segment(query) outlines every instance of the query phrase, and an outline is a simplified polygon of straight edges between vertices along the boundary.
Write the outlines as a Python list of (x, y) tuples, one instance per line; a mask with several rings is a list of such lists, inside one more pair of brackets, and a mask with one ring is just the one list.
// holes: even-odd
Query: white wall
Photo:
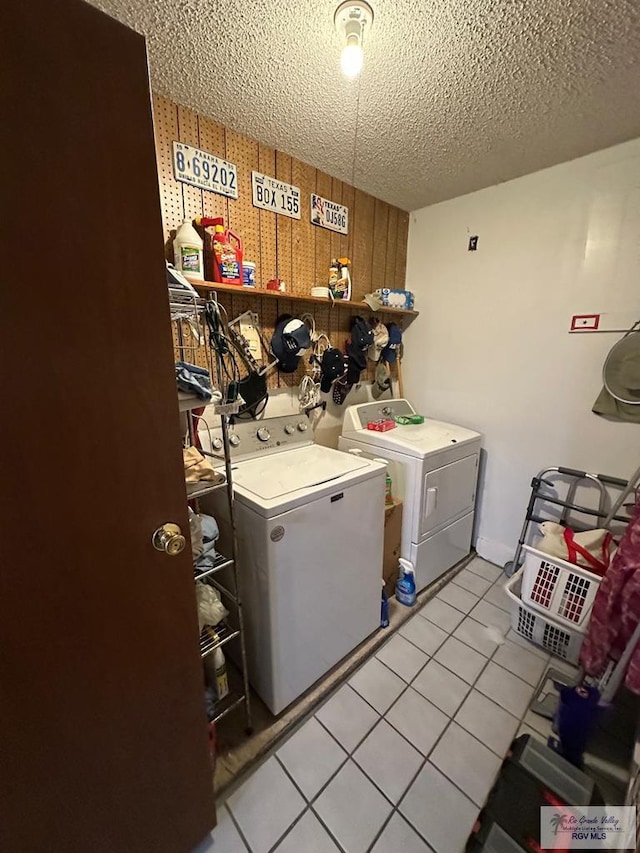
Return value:
[[(640, 318), (640, 139), (509, 182), (420, 210), (410, 218), (407, 287), (414, 290), (421, 315), (406, 332), (404, 368), (406, 394), (423, 414), (476, 428), (485, 435), (486, 465), (480, 497), (476, 546), (480, 554), (500, 564), (511, 558), (522, 525), (532, 474), (548, 466), (562, 465), (626, 477), (640, 464), (640, 425), (609, 422), (590, 411), (601, 386), (601, 366), (618, 334), (567, 334), (571, 314), (621, 310)], [(467, 251), (468, 236), (479, 235), (478, 251)]]

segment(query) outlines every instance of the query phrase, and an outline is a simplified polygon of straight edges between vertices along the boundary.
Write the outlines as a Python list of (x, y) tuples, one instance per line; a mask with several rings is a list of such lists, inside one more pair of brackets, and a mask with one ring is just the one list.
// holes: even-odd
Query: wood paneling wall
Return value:
[[(256, 285), (263, 288), (269, 279), (278, 277), (286, 282), (287, 292), (299, 296), (308, 295), (313, 284), (326, 285), (332, 257), (347, 256), (352, 260), (353, 300), (359, 301), (364, 294), (381, 287), (404, 287), (409, 214), (332, 177), (309, 165), (261, 144), (160, 96), (154, 95), (154, 120), (163, 226), (168, 259), (172, 260), (172, 240), (183, 219), (198, 216), (223, 216), (228, 226), (243, 238), (245, 259), (256, 261)], [(171, 143), (175, 140), (193, 145), (237, 164), (239, 196), (236, 201), (177, 182), (173, 175)], [(288, 299), (261, 299), (239, 289), (237, 295), (220, 297), (232, 317), (250, 308), (259, 314), (266, 336), (270, 338), (277, 315), (284, 313), (299, 314), (303, 311), (314, 314), (317, 330), (327, 333), (334, 345), (343, 348), (351, 322), (349, 312), (311, 304), (303, 306)], [(252, 205), (251, 182), (252, 169), (276, 177), (301, 188), (301, 220), (295, 220), (256, 208)], [(310, 221), (310, 195), (314, 192), (349, 207), (349, 235), (341, 235), (313, 226)], [(305, 370), (302, 364), (296, 374), (284, 375), (270, 374), (269, 387), (298, 384)], [(364, 305), (361, 313), (371, 314)]]

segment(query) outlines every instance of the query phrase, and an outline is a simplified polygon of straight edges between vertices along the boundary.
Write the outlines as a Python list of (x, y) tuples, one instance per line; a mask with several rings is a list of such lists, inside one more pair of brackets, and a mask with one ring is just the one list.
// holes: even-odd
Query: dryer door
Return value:
[(478, 453), (469, 456), (428, 472), (423, 472), (419, 534), (421, 538), (432, 532), (444, 524), (454, 520), (474, 507), (477, 473)]

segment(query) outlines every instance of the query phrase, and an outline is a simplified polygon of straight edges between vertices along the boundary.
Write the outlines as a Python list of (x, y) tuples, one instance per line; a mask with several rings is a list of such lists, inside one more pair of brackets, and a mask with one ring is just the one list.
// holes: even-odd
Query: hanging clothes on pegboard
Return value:
[(308, 327), (311, 341), (310, 354), (307, 364), (307, 372), (300, 381), (298, 398), (300, 410), (308, 413), (319, 407), (325, 408), (326, 404), (321, 399), (320, 393), (325, 382), (323, 368), (323, 358), (325, 353), (332, 349), (330, 339), (326, 334), (317, 332), (314, 315), (305, 312), (300, 318)]

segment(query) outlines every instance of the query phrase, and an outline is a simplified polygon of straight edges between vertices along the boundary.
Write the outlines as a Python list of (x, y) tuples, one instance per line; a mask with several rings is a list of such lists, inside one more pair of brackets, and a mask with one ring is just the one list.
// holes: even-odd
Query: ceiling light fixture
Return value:
[(344, 39), (344, 45), (341, 56), (341, 69), (346, 76), (353, 79), (360, 73), (363, 65), (363, 50), (362, 45), (365, 28), (372, 26), (374, 14), (371, 6), (364, 0), (346, 0), (336, 10), (334, 17), (334, 24), (338, 32)]

